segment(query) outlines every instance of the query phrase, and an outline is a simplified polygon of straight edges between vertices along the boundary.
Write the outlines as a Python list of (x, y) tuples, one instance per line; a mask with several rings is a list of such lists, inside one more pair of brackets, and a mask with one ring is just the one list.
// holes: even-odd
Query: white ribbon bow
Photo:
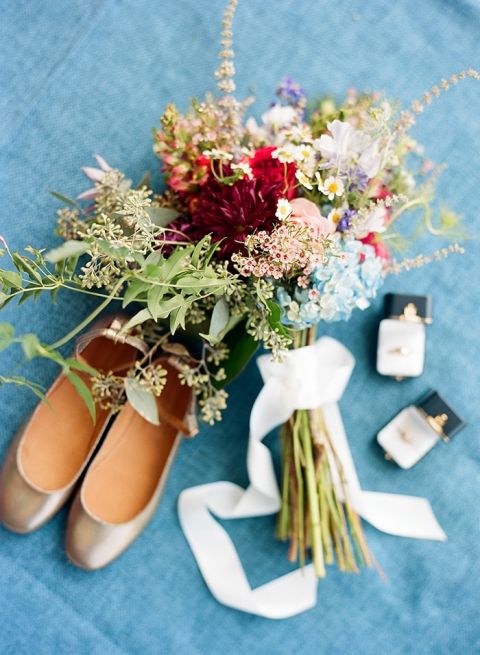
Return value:
[[(311, 564), (254, 589), (250, 586), (234, 545), (224, 528), (214, 519), (213, 514), (222, 519), (243, 518), (274, 514), (279, 510), (281, 500), (270, 451), (261, 441), (269, 432), (287, 421), (295, 409), (311, 409), (322, 407), (324, 418), (345, 474), (345, 485), (351, 504), (357, 513), (379, 530), (397, 536), (426, 539), (445, 540), (446, 536), (435, 517), (428, 500), (418, 497), (363, 491), (360, 486), (337, 404), (347, 386), (355, 361), (351, 353), (339, 342), (329, 337), (322, 337), (313, 345), (289, 351), (283, 363), (273, 362), (269, 355), (260, 356), (257, 361), (264, 383), (251, 411), (247, 466), (250, 483), (246, 490), (232, 483), (220, 482), (201, 485), (184, 490), (179, 497), (179, 513), (180, 523), (208, 587), (218, 601), (230, 607), (267, 618), (278, 619), (290, 617), (313, 607), (316, 603), (317, 578)], [(336, 492), (343, 496), (340, 485)]]

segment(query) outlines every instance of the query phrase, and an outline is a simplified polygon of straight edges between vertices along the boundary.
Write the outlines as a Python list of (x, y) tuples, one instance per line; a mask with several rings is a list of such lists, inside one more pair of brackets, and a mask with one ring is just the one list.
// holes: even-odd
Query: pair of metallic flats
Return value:
[[(67, 556), (74, 565), (90, 570), (104, 567), (121, 554), (139, 535), (153, 516), (160, 501), (173, 460), (183, 436), (190, 436), (195, 432), (194, 410), (190, 388), (180, 385), (174, 366), (164, 357), (159, 360), (168, 373), (167, 383), (157, 401), (160, 425), (156, 426), (146, 420), (127, 402), (117, 414), (97, 406), (96, 419), (94, 424), (85, 404), (65, 375), (61, 374), (47, 393), (47, 401), (39, 404), (29, 420), (12, 441), (0, 474), (0, 523), (14, 532), (29, 533), (44, 525), (76, 491), (68, 519), (65, 545)], [(77, 342), (75, 357), (103, 373), (125, 373), (146, 350), (145, 342), (134, 336), (122, 337), (120, 331), (125, 318), (115, 317), (100, 321)], [(85, 383), (91, 385), (88, 374), (80, 373)]]

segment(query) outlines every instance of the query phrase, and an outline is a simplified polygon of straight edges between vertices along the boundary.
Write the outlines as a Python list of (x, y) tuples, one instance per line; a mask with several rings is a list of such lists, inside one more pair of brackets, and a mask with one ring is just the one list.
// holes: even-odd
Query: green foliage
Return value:
[(247, 333), (245, 329), (245, 323), (241, 322), (225, 336), (224, 342), (229, 349), (229, 357), (221, 364), (226, 374), (224, 379), (213, 384), (218, 388), (222, 388), (226, 386), (238, 376), (245, 368), (259, 347), (259, 341)]
[(156, 399), (152, 391), (147, 390), (143, 388), (139, 381), (131, 378), (126, 378), (124, 383), (127, 400), (138, 413), (149, 422), (155, 425), (159, 425), (160, 424)]
[[(14, 328), (10, 323), (0, 323), (0, 352), (13, 344), (19, 344), (27, 360), (39, 357), (52, 360), (62, 368), (63, 372), (75, 388), (86, 404), (93, 421), (95, 421), (95, 405), (90, 390), (84, 381), (74, 370), (80, 371), (92, 377), (98, 375), (97, 371), (85, 363), (73, 358), (65, 358), (57, 351), (41, 343), (36, 335), (32, 333), (16, 336)], [(41, 386), (20, 376), (6, 376), (0, 375), (0, 386), (4, 384), (13, 384), (27, 388), (40, 398), (45, 399)]]
[(167, 257), (160, 252), (154, 252), (147, 256), (140, 268), (128, 279), (123, 301), (123, 307), (127, 307), (131, 302), (144, 303), (148, 307), (139, 311), (125, 327), (125, 331), (148, 320), (169, 320), (171, 333), (175, 332), (180, 327), (184, 330), (187, 316), (192, 304), (202, 300), (209, 296), (218, 296), (224, 293), (232, 283), (233, 277), (222, 268), (215, 267), (210, 261), (213, 253), (209, 238), (204, 238), (198, 244), (179, 247)]

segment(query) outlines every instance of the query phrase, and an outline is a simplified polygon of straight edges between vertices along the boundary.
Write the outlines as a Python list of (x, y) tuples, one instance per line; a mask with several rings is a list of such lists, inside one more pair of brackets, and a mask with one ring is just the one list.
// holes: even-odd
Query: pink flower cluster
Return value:
[(246, 238), (245, 245), (248, 251), (246, 256), (236, 253), (232, 255), (232, 260), (240, 274), (246, 277), (268, 278), (277, 279), (295, 277), (299, 275), (308, 276), (316, 265), (322, 262), (324, 257), (324, 242), (318, 238), (315, 228), (305, 225), (300, 227), (290, 222), (286, 221), (271, 232), (261, 231)]

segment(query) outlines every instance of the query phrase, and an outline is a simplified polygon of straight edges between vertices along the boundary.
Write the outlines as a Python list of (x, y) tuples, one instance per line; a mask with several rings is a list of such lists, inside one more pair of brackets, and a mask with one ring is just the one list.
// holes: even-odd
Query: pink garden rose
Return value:
[(290, 222), (299, 227), (308, 226), (312, 229), (316, 238), (320, 239), (325, 236), (334, 232), (337, 229), (333, 222), (322, 216), (317, 205), (311, 201), (304, 198), (296, 198), (289, 201), (293, 211), (289, 218)]

